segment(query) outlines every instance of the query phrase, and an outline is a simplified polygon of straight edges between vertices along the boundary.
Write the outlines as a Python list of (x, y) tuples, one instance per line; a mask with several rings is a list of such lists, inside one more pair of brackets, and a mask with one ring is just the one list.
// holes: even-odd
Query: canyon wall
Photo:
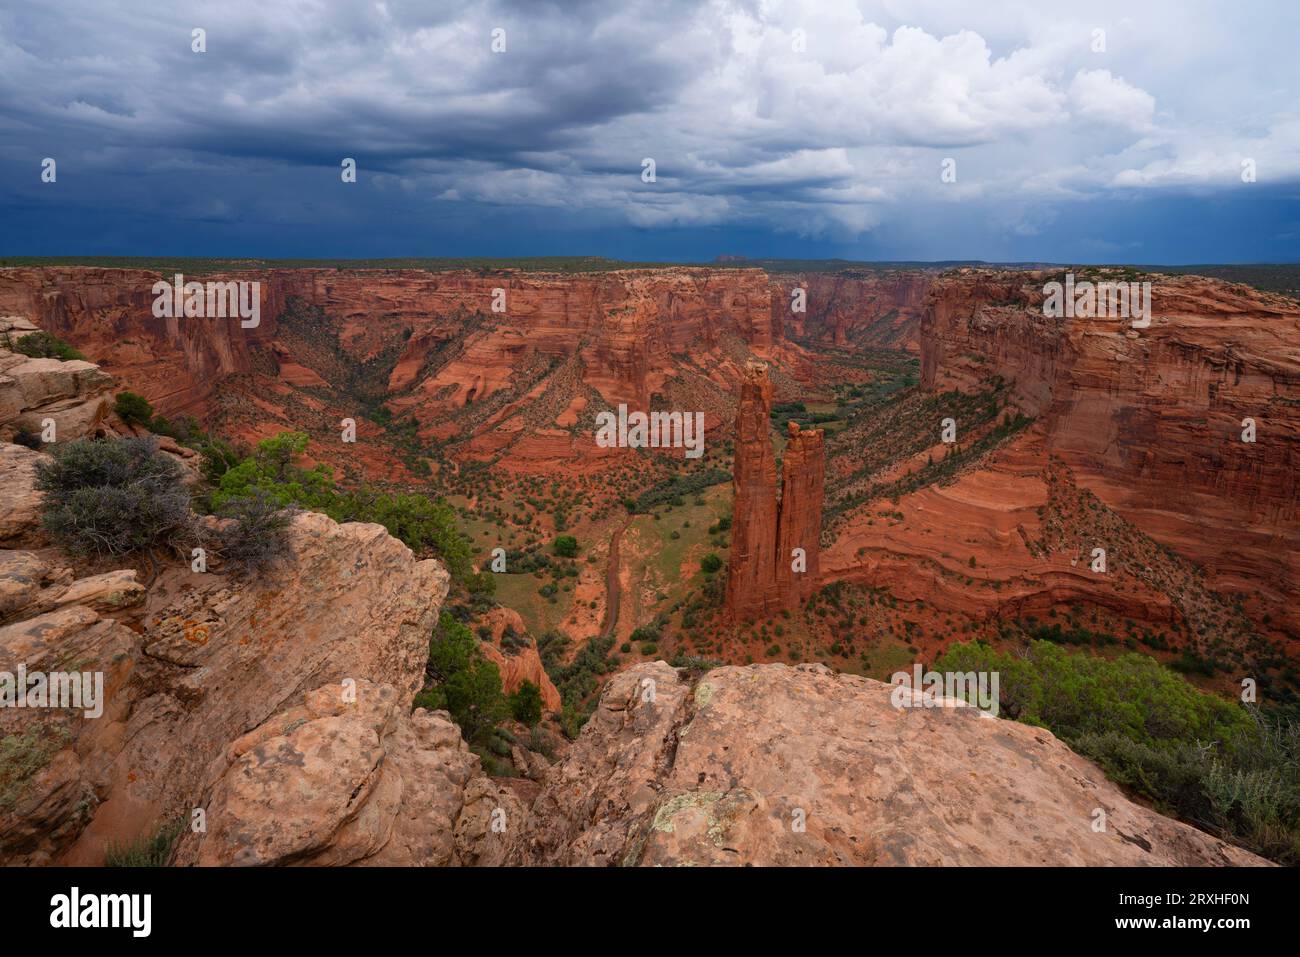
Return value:
[[(799, 377), (810, 370), (809, 360), (790, 337), (828, 344), (915, 348), (919, 309), (936, 273), (923, 270), (899, 270), (864, 276), (821, 273), (768, 275), (759, 269), (670, 268), (575, 274), (516, 272), (268, 268), (185, 275), (190, 282), (258, 281), (261, 285), (261, 323), (253, 329), (230, 320), (153, 317), (154, 283), (175, 277), (148, 270), (70, 266), (0, 268), (0, 314), (22, 316), (70, 342), (168, 415), (210, 413), (216, 385), (224, 376), (268, 373), (293, 385), (336, 385), (309, 332), (286, 333), (280, 326), (291, 300), (322, 313), (314, 338), (362, 363), (381, 359), (392, 364), (386, 385), (397, 412), (410, 411), (427, 423), (444, 411), (487, 399), (533, 357), (579, 358), (583, 381), (611, 403), (648, 409), (651, 397), (684, 366), (695, 367), (733, 393), (740, 380), (733, 343)], [(789, 294), (796, 285), (807, 289), (807, 312), (791, 313)], [(504, 290), (504, 313), (493, 312), (494, 290)]]
[[(1300, 505), (1297, 500), (1296, 471), (1300, 454), (1300, 302), (1238, 285), (1197, 277), (1152, 276), (1152, 319), (1149, 328), (1133, 328), (1126, 319), (1044, 317), (1042, 288), (1049, 274), (964, 270), (941, 279), (929, 296), (920, 323), (922, 386), (932, 389), (970, 388), (996, 374), (1014, 383), (1015, 402), (1038, 419), (1047, 453), (1060, 457), (1074, 470), (1079, 483), (1152, 536), (1202, 565), (1216, 586), (1259, 595), (1297, 628), (1294, 599), (1300, 587)], [(1242, 441), (1247, 419), (1255, 423), (1255, 442)]]
[[(791, 422), (783, 464), (783, 489), (781, 501), (777, 501), (776, 469), (770, 434), (771, 388), (766, 365), (754, 361), (746, 366), (735, 424), (735, 450), (733, 470), (733, 523), (726, 598), (727, 613), (735, 620), (750, 620), (797, 607), (815, 586), (819, 572), (821, 517), (824, 487), (824, 439), (820, 430), (802, 430)], [(793, 549), (804, 548), (806, 569), (800, 573), (792, 569)]]
[[(833, 273), (780, 274), (773, 277), (772, 325), (791, 338), (842, 347), (856, 345), (916, 350), (919, 319), (927, 295), (938, 275), (934, 270), (893, 270), (862, 276)], [(806, 310), (802, 313), (792, 312), (792, 292), (801, 287), (806, 290)]]
[[(482, 400), (503, 385), (527, 357), (580, 357), (585, 381), (610, 401), (644, 409), (684, 357), (719, 352), (733, 339), (763, 358), (778, 352), (797, 365), (802, 355), (773, 328), (770, 285), (763, 271), (680, 268), (569, 275), (543, 273), (397, 270), (265, 269), (185, 276), (192, 281), (260, 281), (262, 322), (255, 328), (242, 329), (236, 320), (153, 318), (153, 283), (173, 279), (151, 271), (84, 267), (26, 267), (0, 270), (0, 314), (22, 315), (75, 345), (167, 413), (204, 413), (218, 379), (229, 374), (299, 372), (294, 351), (276, 342), (290, 298), (324, 312), (320, 335), (361, 363), (372, 360), (402, 344), (387, 385), (392, 393), (415, 390), (429, 403), (449, 407)], [(457, 353), (427, 376), (421, 375), (440, 349), (455, 340)], [(493, 312), (494, 290), (504, 290), (504, 312)]]
[[(236, 320), (156, 319), (152, 313), (154, 282), (173, 278), (142, 270), (78, 267), (0, 268), (0, 314), (19, 315), (78, 347), (91, 360), (168, 413), (203, 413), (218, 381), (227, 374), (253, 372), (252, 347), (269, 344), (274, 338), (274, 316), (283, 310), (286, 292), (283, 282), (267, 282), (262, 289), (262, 325), (244, 330)], [(186, 277), (206, 281), (257, 277), (234, 274)]]

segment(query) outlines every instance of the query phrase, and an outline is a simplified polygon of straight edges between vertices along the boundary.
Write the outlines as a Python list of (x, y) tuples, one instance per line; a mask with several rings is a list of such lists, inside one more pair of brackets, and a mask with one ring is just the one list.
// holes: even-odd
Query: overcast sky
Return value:
[[(290, 2), (152, 3), (61, 0), (58, 4), (8, 3), (0, 11), (0, 255), (179, 255), (321, 257), (591, 255), (650, 260), (708, 260), (721, 253), (805, 258), (1176, 263), (1300, 260), (1300, 2), (1099, 1), (1079, 2), (673, 2)], [(357, 160), (357, 182), (342, 182), (343, 158)], [(193, 29), (206, 30), (206, 52), (193, 52)], [(46, 157), (55, 159), (55, 183), (41, 181)], [(655, 160), (655, 183), (641, 178), (646, 158)]]

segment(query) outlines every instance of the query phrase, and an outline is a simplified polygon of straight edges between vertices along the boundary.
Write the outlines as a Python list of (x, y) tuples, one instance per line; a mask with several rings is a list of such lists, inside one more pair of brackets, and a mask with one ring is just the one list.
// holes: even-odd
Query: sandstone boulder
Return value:
[(40, 495), (35, 486), (36, 464), (43, 459), (40, 453), (22, 446), (0, 441), (0, 486), (5, 492), (0, 498), (0, 545), (9, 547), (32, 544), (41, 541)]
[(130, 569), (118, 570), (74, 580), (72, 570), (31, 551), (0, 550), (0, 622), (29, 617), (68, 605), (84, 605), (102, 613), (113, 613), (137, 606), (144, 600), (145, 589), (136, 579), (136, 572)]
[[(210, 776), (216, 781), (205, 804), (210, 827), (205, 833), (187, 832), (178, 852), (177, 863), (207, 865), (373, 865), (440, 866), (501, 860), (511, 833), (506, 823), (519, 820), (519, 804), (481, 775), (478, 762), (444, 712), (408, 714), (408, 697), (392, 686), (361, 680), (351, 687), (329, 684), (307, 695), (304, 704), (282, 712), (228, 746)], [(477, 821), (486, 807), (487, 826), (480, 829)], [(493, 814), (504, 826), (492, 829)]]
[(111, 391), (115, 380), (93, 363), (80, 360), (64, 361), (52, 358), (32, 358), (0, 349), (0, 430), (10, 437), (20, 429), (36, 435), (41, 434), (46, 418), (55, 422), (57, 441), (70, 441), (94, 434), (106, 419), (111, 409)]

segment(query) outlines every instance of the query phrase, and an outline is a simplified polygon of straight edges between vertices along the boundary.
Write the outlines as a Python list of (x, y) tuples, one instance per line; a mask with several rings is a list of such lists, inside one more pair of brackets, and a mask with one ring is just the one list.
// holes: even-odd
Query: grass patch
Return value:
[(160, 825), (151, 832), (138, 837), (133, 841), (122, 844), (110, 842), (105, 849), (105, 867), (164, 867), (168, 865), (183, 829), (183, 822), (179, 820)]

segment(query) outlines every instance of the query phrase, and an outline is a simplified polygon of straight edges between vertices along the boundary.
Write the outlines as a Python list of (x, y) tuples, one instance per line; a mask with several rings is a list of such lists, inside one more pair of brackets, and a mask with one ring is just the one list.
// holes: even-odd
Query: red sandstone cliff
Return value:
[[(1048, 274), (965, 271), (940, 280), (927, 301), (920, 326), (923, 387), (964, 389), (997, 374), (1014, 383), (1016, 402), (1038, 419), (1046, 452), (1062, 457), (1081, 485), (1150, 535), (1204, 567), (1213, 586), (1257, 596), (1295, 631), (1300, 631), (1294, 599), (1300, 588), (1300, 507), (1297, 503), (1296, 469), (1300, 459), (1300, 307), (1293, 299), (1200, 277), (1152, 276), (1152, 325), (1139, 330), (1117, 319), (1043, 317), (1043, 289)], [(1243, 419), (1256, 423), (1256, 442), (1242, 442)]]
[[(586, 427), (601, 404), (647, 410), (653, 400), (705, 411), (715, 427), (728, 415), (745, 359), (756, 355), (799, 378), (812, 366), (803, 350), (785, 339), (773, 322), (771, 282), (763, 271), (674, 268), (566, 275), (541, 273), (399, 270), (264, 269), (186, 276), (186, 280), (260, 282), (261, 318), (255, 329), (229, 319), (158, 319), (152, 315), (153, 285), (173, 278), (149, 271), (74, 267), (0, 269), (0, 314), (20, 315), (67, 340), (166, 415), (195, 414), (228, 435), (251, 441), (294, 427), (319, 435), (337, 431), (340, 418), (358, 416), (358, 399), (384, 402), (395, 416), (414, 419), (424, 440), (457, 440), (454, 457), (487, 460), (510, 448), (505, 464), (525, 470), (602, 468), (603, 458)], [(364, 450), (368, 424), (358, 418), (361, 441), (351, 461), (373, 478), (399, 480), (400, 467)], [(504, 312), (493, 312), (495, 291), (504, 292)], [(336, 446), (313, 447), (313, 455), (337, 455)]]
[[(917, 269), (889, 271), (863, 276), (840, 273), (817, 273), (783, 274), (773, 278), (772, 325), (786, 336), (837, 346), (860, 345), (916, 350), (919, 319), (926, 297), (936, 278), (936, 272)], [(801, 314), (791, 311), (792, 290), (802, 287), (806, 292), (806, 309)]]
[[(726, 600), (727, 613), (734, 619), (749, 620), (797, 606), (815, 586), (819, 565), (821, 518), (824, 484), (823, 434), (819, 431), (802, 431), (792, 422), (783, 466), (784, 480), (782, 502), (777, 501), (775, 464), (770, 435), (771, 388), (765, 364), (753, 362), (746, 367), (737, 416), (733, 478), (733, 525)], [(806, 570), (798, 573), (791, 568), (794, 548), (805, 549)]]
[[(173, 278), (149, 271), (82, 267), (32, 267), (0, 270), (0, 313), (22, 315), (82, 348), (90, 357), (134, 385), (165, 412), (198, 411), (221, 375), (259, 371), (253, 350), (273, 343), (290, 297), (324, 311), (329, 334), (358, 361), (374, 358), (396, 342), (406, 341), (388, 382), (392, 393), (415, 387), (430, 395), (453, 389), (448, 405), (482, 400), (504, 384), (517, 360), (527, 355), (560, 356), (579, 354), (586, 364), (585, 380), (611, 401), (643, 407), (673, 371), (673, 357), (717, 349), (731, 336), (762, 357), (783, 344), (772, 328), (771, 290), (761, 270), (668, 269), (576, 275), (508, 272), (486, 275), (464, 271), (272, 269), (186, 276), (199, 281), (257, 280), (262, 286), (261, 324), (252, 330), (224, 320), (155, 319), (151, 313), (153, 283)], [(460, 357), (423, 382), (419, 377), (425, 358), (456, 335), (461, 320), (481, 313)], [(504, 313), (492, 312), (495, 289), (505, 290)]]

